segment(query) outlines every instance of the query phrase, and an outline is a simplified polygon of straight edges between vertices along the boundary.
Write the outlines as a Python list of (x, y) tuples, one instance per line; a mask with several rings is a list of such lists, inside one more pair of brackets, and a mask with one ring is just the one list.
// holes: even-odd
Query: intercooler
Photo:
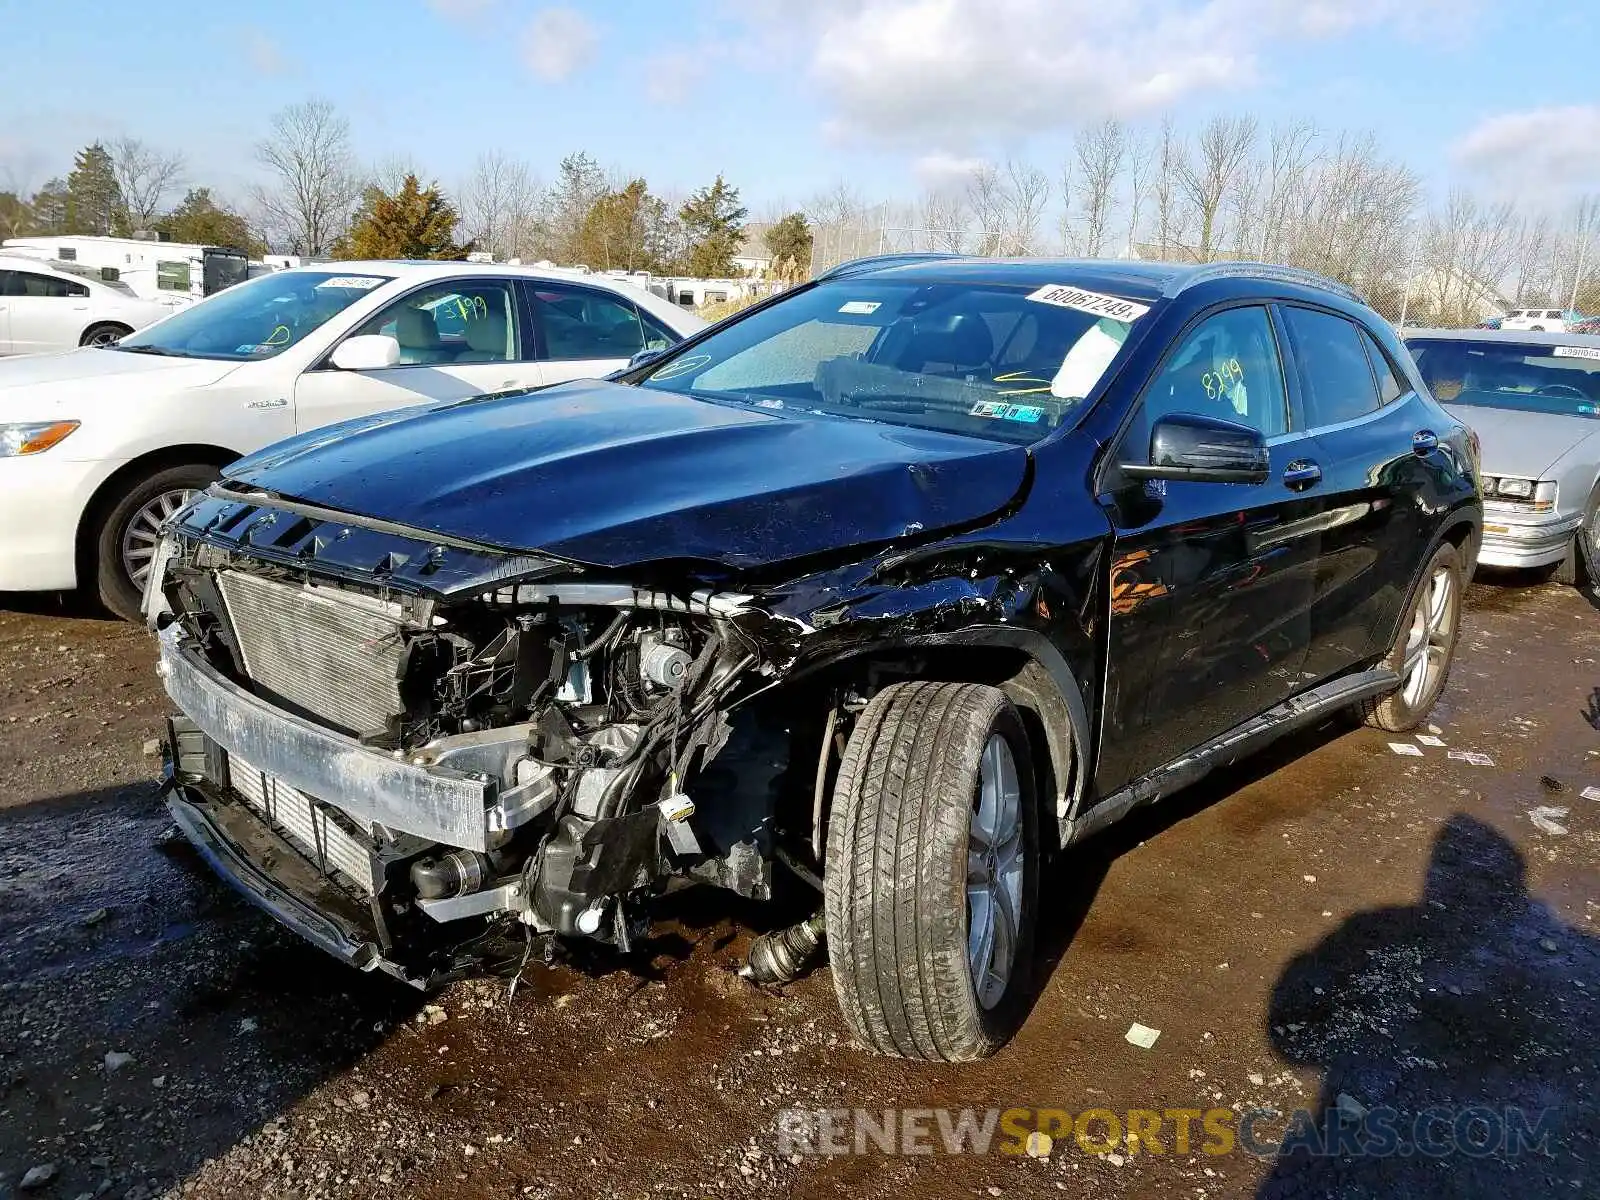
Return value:
[(399, 605), (350, 591), (285, 584), (241, 571), (223, 570), (216, 577), (249, 679), (301, 709), (346, 732), (357, 735), (383, 732), (403, 709), (399, 686), (404, 650), (402, 637), (403, 619)]
[(290, 838), (325, 874), (334, 869), (370, 895), (373, 890), (373, 872), (371, 854), (325, 807), (316, 803), (301, 792), (268, 775), (236, 756), (228, 758), (229, 784), (244, 801)]

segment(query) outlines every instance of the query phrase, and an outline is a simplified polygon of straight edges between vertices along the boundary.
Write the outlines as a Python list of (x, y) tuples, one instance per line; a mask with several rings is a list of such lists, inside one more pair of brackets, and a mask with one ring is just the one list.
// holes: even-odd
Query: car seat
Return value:
[(443, 346), (432, 314), (420, 308), (404, 307), (396, 315), (394, 336), (400, 347), (400, 364), (434, 363), (444, 361), (447, 356)]
[(491, 306), (483, 315), (466, 322), (465, 333), (468, 349), (459, 353), (453, 361), (460, 363), (509, 361), (513, 356), (510, 352), (508, 342), (508, 326), (504, 313)]

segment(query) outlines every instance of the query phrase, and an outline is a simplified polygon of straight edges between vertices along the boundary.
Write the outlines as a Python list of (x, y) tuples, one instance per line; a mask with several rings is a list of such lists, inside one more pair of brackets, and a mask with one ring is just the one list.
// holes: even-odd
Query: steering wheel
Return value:
[(1557, 383), (1544, 385), (1535, 389), (1533, 394), (1537, 395), (1585, 400), (1589, 399), (1586, 393), (1574, 386), (1566, 384)]

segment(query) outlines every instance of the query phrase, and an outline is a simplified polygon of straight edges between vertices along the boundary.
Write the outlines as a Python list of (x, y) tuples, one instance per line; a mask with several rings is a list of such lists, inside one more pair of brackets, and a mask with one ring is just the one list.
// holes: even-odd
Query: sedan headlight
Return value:
[(1485, 498), (1512, 503), (1536, 513), (1552, 512), (1555, 508), (1557, 495), (1557, 483), (1552, 480), (1534, 480), (1518, 477), (1498, 477), (1490, 475), (1483, 478), (1483, 490)]
[(44, 452), (59, 443), (80, 426), (76, 421), (20, 423), (0, 424), (0, 458), (30, 455)]

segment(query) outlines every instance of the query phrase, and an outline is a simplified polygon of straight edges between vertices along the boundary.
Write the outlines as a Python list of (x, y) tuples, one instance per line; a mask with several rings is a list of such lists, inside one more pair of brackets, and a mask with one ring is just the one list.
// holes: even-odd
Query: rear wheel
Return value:
[(121, 338), (132, 332), (130, 327), (113, 322), (92, 325), (84, 334), (80, 341), (80, 346), (106, 346), (114, 343)]
[(891, 686), (872, 700), (856, 724), (842, 761), (834, 793), (825, 870), (826, 926), (834, 982), (844, 1018), (858, 1041), (883, 1054), (940, 1061), (969, 1061), (990, 1055), (1003, 1044), (1023, 1015), (1028, 990), (1038, 881), (1037, 812), (1027, 735), (1016, 711), (1000, 690), (977, 684), (914, 682)]
[(217, 469), (208, 465), (192, 464), (166, 468), (136, 481), (102, 518), (94, 545), (96, 586), (99, 599), (113, 613), (128, 620), (139, 621), (143, 589), (153, 563), (162, 524), (194, 496), (218, 477)]
[(1465, 576), (1458, 550), (1448, 543), (1440, 546), (1429, 560), (1413, 590), (1409, 613), (1384, 664), (1400, 676), (1400, 688), (1385, 697), (1365, 702), (1362, 715), (1368, 725), (1391, 732), (1407, 732), (1421, 725), (1447, 681), (1458, 637)]

